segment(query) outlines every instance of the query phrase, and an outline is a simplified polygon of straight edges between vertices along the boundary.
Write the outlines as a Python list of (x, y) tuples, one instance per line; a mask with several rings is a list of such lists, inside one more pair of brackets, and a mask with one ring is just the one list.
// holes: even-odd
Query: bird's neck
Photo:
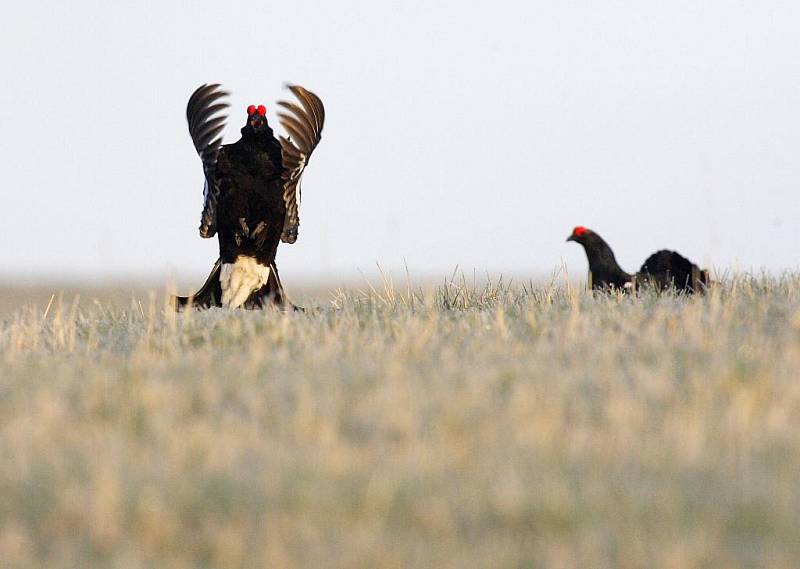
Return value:
[(265, 150), (273, 144), (274, 140), (274, 135), (272, 129), (268, 126), (258, 132), (253, 131), (249, 126), (247, 126), (241, 129), (242, 141), (245, 145), (254, 149), (260, 149)]
[(630, 278), (630, 276), (620, 267), (610, 246), (600, 237), (596, 235), (592, 239), (585, 244), (585, 248), (590, 270), (593, 274), (609, 276), (609, 277)]

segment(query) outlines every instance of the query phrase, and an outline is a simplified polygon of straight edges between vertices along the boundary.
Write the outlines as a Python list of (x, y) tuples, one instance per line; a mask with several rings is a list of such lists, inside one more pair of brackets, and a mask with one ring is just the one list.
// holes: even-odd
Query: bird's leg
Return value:
[(247, 239), (249, 234), (249, 230), (248, 225), (244, 217), (240, 217), (239, 220), (241, 231), (234, 231), (233, 234), (236, 245), (239, 247), (245, 239)]
[(267, 225), (262, 221), (257, 224), (257, 225), (250, 233), (250, 238), (254, 243), (257, 249), (261, 249), (263, 247), (264, 241), (267, 235)]

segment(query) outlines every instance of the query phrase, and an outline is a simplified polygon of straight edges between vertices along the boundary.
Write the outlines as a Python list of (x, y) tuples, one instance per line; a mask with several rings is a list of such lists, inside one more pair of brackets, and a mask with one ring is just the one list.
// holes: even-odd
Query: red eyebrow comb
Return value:
[(259, 115), (264, 116), (265, 116), (266, 112), (266, 109), (264, 105), (259, 105), (257, 109)]
[(252, 104), (247, 107), (247, 111), (248, 115), (253, 115), (256, 109), (255, 105), (252, 105)]
[(578, 226), (574, 228), (573, 233), (576, 236), (580, 236), (584, 234), (588, 230), (583, 226)]

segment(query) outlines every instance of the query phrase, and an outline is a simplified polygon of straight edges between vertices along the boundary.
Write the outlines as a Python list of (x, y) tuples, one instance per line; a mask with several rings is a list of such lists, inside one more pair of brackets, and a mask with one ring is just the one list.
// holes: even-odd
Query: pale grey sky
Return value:
[(656, 248), (673, 247), (698, 262), (724, 267), (781, 269), (798, 267), (797, 229), (800, 221), (800, 2), (632, 1), (444, 3), (427, 0), (402, 2), (51, 2), (6, 4), (0, 29), (2, 160), (0, 274), (80, 276), (204, 272), (216, 257), (216, 240), (200, 240), (197, 231), (202, 198), (202, 170), (185, 128), (184, 107), (190, 92), (203, 82), (221, 82), (233, 93), (226, 142), (236, 141), (248, 103), (265, 104), (275, 127), (274, 101), (285, 96), (282, 83), (295, 81), (320, 94), (327, 107), (323, 140), (306, 172), (299, 241), (278, 251), (283, 275), (337, 278), (381, 265), (400, 268), (404, 257), (414, 274), (443, 275), (457, 264), (469, 271), (547, 273), (563, 259), (573, 273), (582, 274), (587, 265), (580, 247), (563, 242), (574, 225), (587, 225), (607, 238), (624, 268), (634, 270)]

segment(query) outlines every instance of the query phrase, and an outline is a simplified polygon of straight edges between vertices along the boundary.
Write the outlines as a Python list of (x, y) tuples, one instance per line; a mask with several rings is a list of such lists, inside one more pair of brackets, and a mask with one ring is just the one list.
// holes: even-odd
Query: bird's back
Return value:
[(700, 270), (698, 266), (677, 252), (668, 250), (660, 250), (650, 256), (644, 263), (639, 272), (639, 276), (644, 280), (652, 283), (661, 290), (674, 287), (680, 290), (691, 292), (701, 285), (706, 285), (706, 271)]

